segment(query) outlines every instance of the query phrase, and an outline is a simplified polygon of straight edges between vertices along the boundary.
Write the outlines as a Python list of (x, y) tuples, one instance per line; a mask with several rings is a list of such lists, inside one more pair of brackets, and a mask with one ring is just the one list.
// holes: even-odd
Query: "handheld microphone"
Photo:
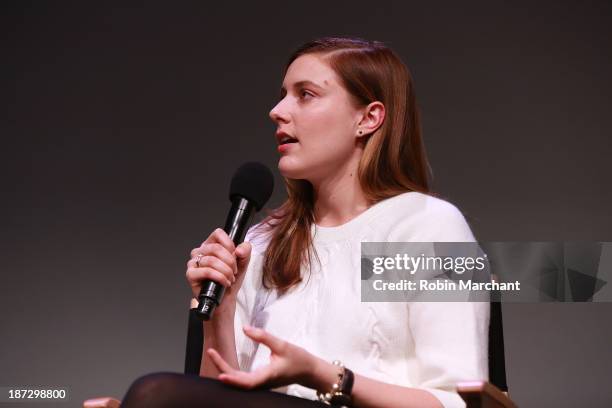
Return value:
[[(273, 173), (263, 164), (256, 162), (249, 162), (242, 165), (236, 172), (231, 181), (229, 198), (232, 204), (225, 225), (224, 230), (236, 246), (243, 242), (252, 217), (256, 213), (267, 203), (272, 193), (274, 185)], [(206, 279), (203, 283), (198, 299), (199, 303), (196, 312), (199, 318), (206, 321), (210, 320), (216, 307), (221, 303), (225, 290), (224, 286), (214, 281)]]

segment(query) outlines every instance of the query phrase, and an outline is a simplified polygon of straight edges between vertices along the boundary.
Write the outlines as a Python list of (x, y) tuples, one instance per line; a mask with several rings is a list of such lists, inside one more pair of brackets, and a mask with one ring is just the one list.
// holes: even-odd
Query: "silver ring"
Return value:
[(196, 263), (196, 265), (199, 269), (201, 267), (199, 263), (203, 256), (203, 254), (199, 253), (197, 256)]

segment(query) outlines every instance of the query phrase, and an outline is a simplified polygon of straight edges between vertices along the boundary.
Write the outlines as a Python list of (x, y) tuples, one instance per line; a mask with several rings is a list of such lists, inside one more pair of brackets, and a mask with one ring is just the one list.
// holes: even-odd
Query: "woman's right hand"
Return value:
[(204, 280), (212, 280), (226, 287), (223, 299), (215, 312), (221, 313), (225, 310), (231, 310), (235, 305), (237, 294), (243, 282), (246, 270), (250, 260), (251, 246), (249, 242), (244, 242), (236, 247), (225, 231), (220, 228), (216, 228), (199, 248), (194, 248), (191, 252), (191, 258), (187, 263), (186, 275), (194, 296), (198, 298)]

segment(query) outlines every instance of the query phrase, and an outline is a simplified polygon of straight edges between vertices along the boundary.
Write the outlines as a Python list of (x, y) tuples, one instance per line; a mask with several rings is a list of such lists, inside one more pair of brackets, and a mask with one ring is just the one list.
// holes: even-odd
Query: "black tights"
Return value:
[(253, 408), (279, 408), (283, 407), (298, 408), (321, 408), (326, 406), (322, 403), (267, 390), (244, 390), (224, 384), (220, 380), (194, 375), (186, 375), (177, 373), (161, 372), (146, 375), (135, 380), (128, 390), (121, 405), (122, 408), (165, 408), (170, 407), (193, 408), (232, 408), (236, 407)]

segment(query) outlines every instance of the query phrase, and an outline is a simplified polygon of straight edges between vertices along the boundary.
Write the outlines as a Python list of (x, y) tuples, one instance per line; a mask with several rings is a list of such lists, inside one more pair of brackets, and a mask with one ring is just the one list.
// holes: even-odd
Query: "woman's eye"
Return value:
[(313, 94), (306, 90), (301, 90), (300, 92), (300, 96), (301, 98), (305, 98), (306, 96), (310, 96), (310, 97), (314, 96)]

